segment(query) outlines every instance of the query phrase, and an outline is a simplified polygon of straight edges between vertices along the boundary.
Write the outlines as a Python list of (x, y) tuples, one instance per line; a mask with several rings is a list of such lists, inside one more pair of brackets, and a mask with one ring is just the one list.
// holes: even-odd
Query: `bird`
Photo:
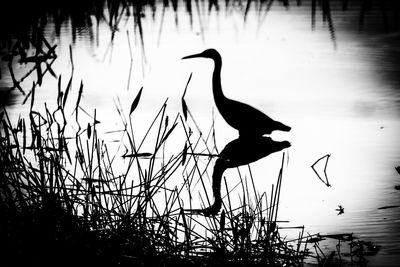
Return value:
[(186, 210), (191, 212), (203, 214), (207, 216), (213, 216), (217, 214), (222, 207), (221, 186), (221, 182), (224, 172), (229, 168), (234, 168), (252, 163), (261, 159), (271, 154), (290, 147), (292, 145), (287, 141), (275, 141), (269, 137), (263, 136), (255, 136), (257, 137), (247, 138), (240, 137), (230, 142), (224, 147), (215, 163), (212, 178), (212, 188), (214, 199), (214, 203), (209, 207), (202, 209)]
[(212, 76), (212, 85), (214, 100), (218, 110), (222, 117), (230, 126), (239, 131), (239, 137), (252, 137), (257, 136), (270, 135), (274, 130), (286, 131), (290, 131), (292, 128), (278, 121), (274, 120), (259, 110), (247, 104), (227, 98), (222, 91), (221, 78), (222, 58), (218, 51), (214, 49), (207, 49), (200, 53), (183, 57), (182, 59), (201, 58), (211, 58), (214, 62), (214, 68)]

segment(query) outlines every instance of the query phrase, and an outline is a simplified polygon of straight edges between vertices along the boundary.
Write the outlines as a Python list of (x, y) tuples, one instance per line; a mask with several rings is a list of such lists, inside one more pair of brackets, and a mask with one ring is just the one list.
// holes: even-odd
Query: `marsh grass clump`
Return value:
[[(46, 104), (40, 113), (34, 103), (35, 89), (31, 92), (31, 107), (27, 118), (20, 117), (16, 124), (12, 123), (6, 109), (1, 114), (0, 145), (0, 207), (2, 215), (0, 221), (2, 251), (6, 265), (34, 264), (39, 265), (103, 264), (120, 265), (142, 264), (152, 266), (189, 265), (212, 265), (225, 264), (239, 266), (265, 264), (280, 265), (286, 262), (300, 263), (306, 254), (302, 250), (291, 248), (279, 234), (277, 223), (277, 217), (282, 168), (276, 186), (268, 200), (265, 193), (261, 196), (256, 193), (254, 204), (249, 188), (254, 188), (253, 178), (243, 180), (233, 188), (224, 180), (226, 193), (223, 210), (219, 215), (207, 217), (189, 212), (186, 209), (200, 205), (191, 191), (198, 192), (201, 205), (206, 207), (212, 199), (207, 193), (210, 184), (208, 170), (217, 155), (213, 125), (206, 136), (202, 133), (188, 110), (190, 116), (184, 118), (178, 113), (172, 121), (166, 114), (167, 101), (158, 110), (143, 137), (139, 137), (134, 134), (131, 117), (139, 103), (141, 91), (132, 103), (130, 114), (126, 117), (121, 107), (117, 107), (123, 130), (113, 132), (119, 136), (120, 142), (112, 149), (100, 138), (97, 128), (100, 122), (95, 112), (86, 126), (80, 119), (80, 113), (85, 110), (79, 105), (83, 87), (81, 83), (75, 107), (71, 107), (76, 121), (66, 120), (68, 93), (71, 89), (71, 81), (62, 89), (60, 76), (56, 109), (51, 111)], [(174, 154), (166, 151), (170, 140), (179, 131), (183, 136), (182, 149)], [(239, 206), (234, 206), (231, 193), (238, 187), (244, 194)], [(114, 155), (109, 154), (111, 149), (116, 151)]]

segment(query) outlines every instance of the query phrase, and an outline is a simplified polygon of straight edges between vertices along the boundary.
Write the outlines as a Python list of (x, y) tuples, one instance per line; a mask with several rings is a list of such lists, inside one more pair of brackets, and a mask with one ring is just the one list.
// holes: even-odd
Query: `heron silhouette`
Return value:
[(284, 131), (288, 131), (292, 128), (278, 121), (276, 121), (257, 109), (247, 104), (243, 103), (227, 98), (222, 91), (221, 78), (222, 59), (218, 51), (214, 49), (208, 49), (200, 53), (187, 56), (181, 59), (200, 58), (211, 58), (214, 62), (214, 69), (212, 77), (213, 96), (218, 110), (226, 122), (232, 127), (238, 130), (240, 137), (245, 136), (247, 137), (252, 136), (270, 135), (272, 131), (279, 130)]

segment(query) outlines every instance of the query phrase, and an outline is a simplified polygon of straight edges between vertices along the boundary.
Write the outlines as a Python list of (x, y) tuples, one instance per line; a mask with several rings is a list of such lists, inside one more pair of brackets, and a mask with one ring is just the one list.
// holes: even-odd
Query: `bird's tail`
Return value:
[(290, 131), (291, 129), (292, 128), (280, 122), (277, 122), (276, 120), (276, 128), (277, 130), (286, 131)]

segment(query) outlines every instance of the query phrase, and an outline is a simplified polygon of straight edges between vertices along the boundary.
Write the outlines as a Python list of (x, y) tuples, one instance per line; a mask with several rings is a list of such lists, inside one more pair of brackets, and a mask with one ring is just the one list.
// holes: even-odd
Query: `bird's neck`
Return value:
[(221, 58), (217, 58), (213, 60), (215, 65), (212, 78), (213, 88), (213, 93), (215, 102), (218, 108), (226, 98), (223, 93), (221, 83), (221, 72), (222, 62)]

